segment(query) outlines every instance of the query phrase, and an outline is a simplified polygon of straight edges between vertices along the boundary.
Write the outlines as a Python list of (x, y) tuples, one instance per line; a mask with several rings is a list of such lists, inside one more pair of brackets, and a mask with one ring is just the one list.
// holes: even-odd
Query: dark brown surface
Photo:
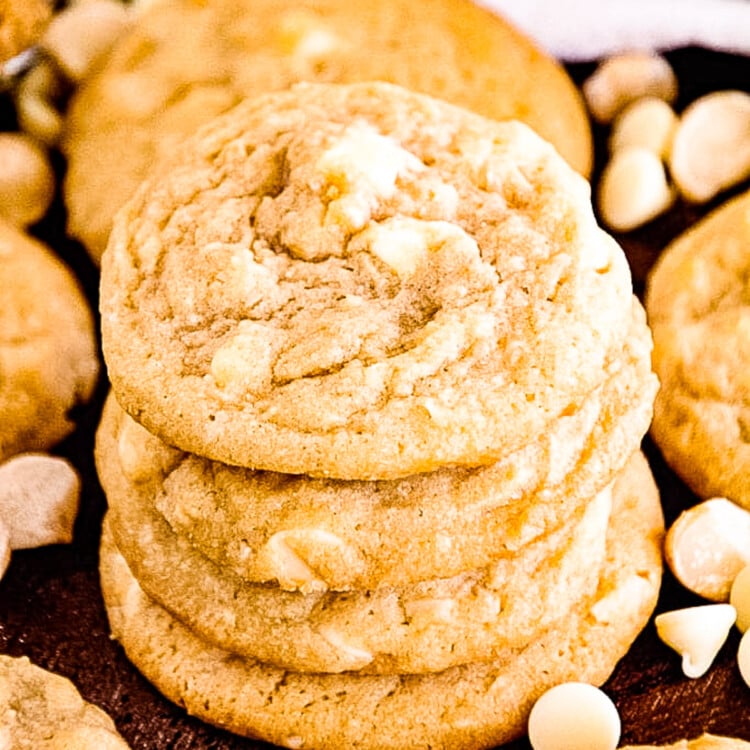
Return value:
[[(72, 459), (84, 479), (83, 498), (73, 544), (14, 553), (9, 570), (0, 584), (0, 653), (29, 656), (35, 663), (71, 678), (85, 697), (108, 711), (133, 749), (156, 750), (197, 748), (230, 750), (269, 747), (261, 743), (232, 736), (195, 721), (164, 699), (129, 664), (118, 645), (109, 639), (106, 617), (101, 602), (96, 565), (98, 536), (105, 501), (93, 469), (93, 435), (107, 385), (103, 377), (95, 400), (78, 414), (79, 429), (55, 451)], [(663, 743), (709, 731), (750, 740), (750, 689), (742, 681), (735, 661), (739, 635), (735, 629), (707, 675), (692, 681), (682, 675), (678, 656), (659, 641), (650, 622), (604, 687), (617, 704), (622, 718), (622, 743)], [(707, 90), (750, 87), (750, 59), (687, 48), (668, 54), (680, 80), (681, 92), (678, 109)], [(666, 216), (631, 234), (618, 236), (630, 260), (637, 292), (641, 294), (647, 270), (669, 239), (727, 197), (727, 193), (708, 206), (697, 208), (680, 203)], [(77, 272), (96, 309), (98, 274), (81, 247), (64, 235), (65, 212), (58, 200), (47, 218), (33, 231), (53, 245)], [(666, 521), (671, 522), (681, 510), (697, 500), (665, 465), (647, 437), (643, 444), (661, 489)], [(657, 612), (702, 602), (683, 589), (666, 572)], [(12, 129), (14, 122), (8, 99), (0, 100), (0, 129)], [(605, 130), (596, 128), (598, 170), (603, 165)], [(591, 72), (592, 65), (578, 65), (569, 69), (578, 82)], [(525, 740), (506, 746), (515, 750), (529, 747)]]

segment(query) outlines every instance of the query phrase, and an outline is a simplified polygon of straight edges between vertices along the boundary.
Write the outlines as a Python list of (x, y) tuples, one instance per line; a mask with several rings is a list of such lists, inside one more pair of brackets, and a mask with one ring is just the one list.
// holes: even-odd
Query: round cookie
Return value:
[(353, 3), (342, 0), (214, 0), (210, 3), (173, 0), (153, 3), (139, 15), (132, 31), (117, 43), (103, 69), (84, 82), (73, 99), (67, 120), (65, 146), (68, 163), (65, 190), (70, 215), (69, 232), (82, 239), (95, 259), (101, 258), (114, 215), (143, 179), (155, 160), (172, 149), (175, 142), (244, 98), (287, 87), (302, 80), (332, 82), (385, 80), (448, 100), (495, 119), (521, 118), (554, 144), (576, 169), (588, 176), (593, 158), (588, 118), (579, 93), (562, 68), (504, 20), (466, 0), (431, 0), (415, 5), (407, 0), (387, 0), (376, 3)]
[(12, 657), (0, 654), (0, 747), (20, 750), (127, 750), (128, 746), (119, 734), (112, 719), (98, 707), (84, 700), (72, 682), (68, 679), (32, 664), (27, 657)]
[(289, 590), (352, 589), (405, 584), (436, 577), (448, 577), (486, 565), (554, 529), (609, 482), (638, 445), (650, 422), (657, 382), (650, 369), (650, 336), (640, 305), (634, 301), (634, 321), (621, 369), (583, 403), (580, 409), (553, 422), (543, 435), (495, 464), (477, 469), (446, 469), (387, 482), (347, 482), (248, 470), (225, 465), (169, 448), (123, 413), (111, 396), (106, 403), (97, 441), (98, 462), (104, 476), (118, 464), (133, 493), (140, 492), (152, 499), (173, 530), (219, 566), (249, 581), (274, 581)]
[(103, 481), (110, 508), (110, 525), (117, 545), (145, 592), (202, 636), (221, 648), (297, 671), (316, 672), (365, 671), (369, 673), (424, 673), (499, 655), (526, 645), (541, 630), (565, 617), (573, 606), (593, 590), (604, 555), (604, 538), (611, 505), (611, 488), (606, 489), (560, 528), (480, 570), (403, 586), (341, 592), (288, 592), (274, 586), (249, 583), (221, 569), (193, 549), (187, 540), (174, 534), (142, 493), (121, 495), (115, 482)]
[(90, 399), (97, 379), (99, 366), (93, 319), (88, 303), (71, 271), (46, 246), (0, 219), (0, 415), (0, 461), (19, 452), (47, 450), (72, 431), (75, 425), (70, 416), (71, 408)]
[(694, 491), (702, 497), (725, 496), (750, 510), (750, 314), (748, 293), (750, 226), (750, 191), (726, 202), (675, 240), (664, 250), (647, 280), (646, 307), (654, 338), (654, 368), (662, 383), (656, 400), (652, 434), (666, 460)]
[(648, 620), (655, 605), (660, 582), (663, 523), (657, 490), (643, 456), (637, 456), (616, 486), (613, 521), (607, 536), (607, 564), (594, 601), (507, 661), (479, 663), (425, 676), (304, 675), (268, 667), (208, 646), (143, 593), (105, 531), (100, 564), (103, 591), (113, 633), (137, 668), (167, 696), (204, 720), (240, 734), (263, 739), (285, 747), (343, 748), (459, 748), (467, 750), (495, 747), (524, 733), (529, 710), (541, 693), (558, 682), (573, 680), (602, 684)]
[(487, 464), (527, 442), (561, 414), (571, 412), (617, 365), (629, 326), (632, 291), (628, 266), (620, 247), (595, 224), (587, 185), (549, 146), (521, 123), (498, 123), (392, 85), (375, 83), (346, 86), (306, 84), (243, 103), (205, 128), (147, 181), (118, 215), (102, 265), (102, 336), (108, 371), (119, 402), (149, 430), (171, 445), (226, 463), (283, 472), (352, 479), (388, 479), (452, 465)]

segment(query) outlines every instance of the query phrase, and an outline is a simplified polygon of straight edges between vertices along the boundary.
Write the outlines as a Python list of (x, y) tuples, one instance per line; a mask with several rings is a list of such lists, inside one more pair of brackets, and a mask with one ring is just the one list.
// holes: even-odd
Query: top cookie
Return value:
[(354, 479), (392, 478), (452, 465), (486, 464), (529, 440), (563, 412), (571, 410), (618, 365), (631, 316), (631, 278), (622, 249), (594, 223), (587, 183), (546, 143), (520, 122), (498, 123), (390, 84), (302, 85), (243, 103), (187, 142), (119, 213), (102, 264), (101, 300), (103, 345), (113, 387), (121, 404), (150, 431), (181, 449), (227, 463), (284, 472)]
[(696, 493), (704, 497), (725, 496), (750, 509), (750, 307), (748, 303), (748, 278), (750, 274), (750, 192), (746, 192), (723, 205), (674, 241), (665, 249), (648, 280), (646, 295), (647, 310), (654, 337), (654, 367), (662, 384), (656, 400), (652, 433), (666, 459)]
[(48, 247), (5, 221), (0, 219), (0, 415), (0, 460), (20, 452), (47, 450), (73, 430), (75, 425), (70, 415), (70, 409), (91, 397), (98, 376), (99, 366), (93, 319), (90, 308), (73, 274)]
[(553, 143), (575, 168), (587, 176), (591, 166), (592, 150), (588, 118), (577, 89), (561, 67), (500, 18), (466, 0), (382, 0), (372, 3), (325, 0), (215, 0), (209, 3), (175, 0), (152, 3), (138, 16), (133, 28), (115, 47), (105, 66), (80, 87), (69, 111), (65, 150), (69, 161), (65, 186), (71, 233), (83, 240), (96, 261), (105, 248), (113, 215), (137, 187), (159, 154), (170, 152), (175, 142), (244, 98), (287, 87), (299, 81), (346, 82), (384, 80), (445, 99), (496, 119), (520, 118)]

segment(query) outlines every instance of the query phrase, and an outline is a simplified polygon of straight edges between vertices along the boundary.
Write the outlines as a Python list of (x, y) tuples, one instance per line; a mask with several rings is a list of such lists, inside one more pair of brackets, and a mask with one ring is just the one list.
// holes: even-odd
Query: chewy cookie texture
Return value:
[(74, 97), (67, 119), (64, 149), (69, 162), (64, 192), (70, 213), (69, 231), (82, 240), (97, 263), (104, 249), (115, 211), (131, 196), (156, 159), (171, 152), (176, 142), (244, 98), (287, 87), (299, 81), (334, 82), (388, 81), (459, 104), (493, 119), (521, 118), (554, 144), (576, 169), (588, 176), (592, 158), (591, 134), (583, 100), (563, 69), (502, 19), (466, 0), (422, 0), (418, 5), (407, 0), (381, 0), (367, 3), (342, 0), (218, 0), (207, 3), (190, 0), (163, 0), (138, 11), (132, 30), (117, 43), (100, 69), (84, 81)]
[(301, 84), (291, 90), (243, 102), (227, 116), (217, 118), (146, 181), (118, 215), (102, 265), (101, 298), (103, 348), (118, 401), (147, 428), (168, 443), (223, 462), (283, 472), (350, 479), (389, 479), (452, 465), (485, 465), (520, 447), (562, 413), (574, 411), (618, 367), (630, 325), (632, 292), (628, 267), (620, 247), (595, 224), (587, 184), (549, 146), (521, 123), (495, 123), (446, 104), (384, 83), (341, 86)]
[(289, 747), (492, 747), (522, 734), (531, 704), (548, 686), (566, 679), (603, 683), (649, 618), (660, 586), (663, 525), (658, 492), (639, 445), (649, 423), (657, 384), (650, 365), (651, 338), (621, 250), (593, 220), (587, 183), (547, 144), (521, 123), (499, 123), (392, 84), (305, 84), (243, 102), (183, 142), (119, 212), (101, 267), (102, 342), (112, 388), (96, 438), (97, 469), (109, 502), (99, 569), (111, 628), (130, 659), (166, 696), (212, 724)]
[(645, 301), (655, 343), (654, 366), (662, 384), (656, 401), (652, 435), (669, 463), (694, 491), (702, 497), (725, 496), (750, 510), (750, 412), (748, 408), (750, 351), (748, 347), (750, 324), (747, 305), (748, 243), (750, 239), (750, 193), (746, 192), (723, 204), (665, 248), (648, 279)]

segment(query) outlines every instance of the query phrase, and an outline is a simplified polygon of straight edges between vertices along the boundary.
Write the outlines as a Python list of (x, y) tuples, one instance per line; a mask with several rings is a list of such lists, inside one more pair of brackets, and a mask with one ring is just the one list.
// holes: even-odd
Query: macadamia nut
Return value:
[(743, 567), (750, 564), (750, 512), (725, 498), (711, 498), (685, 511), (677, 518), (668, 531), (665, 540), (665, 559), (675, 577), (688, 589), (699, 595), (717, 602), (728, 600), (732, 582)]
[(682, 114), (674, 134), (669, 161), (670, 170), (678, 190), (687, 200), (697, 203), (707, 202), (724, 190), (738, 183), (750, 175), (750, 94), (740, 91), (727, 90), (714, 92), (701, 97), (688, 106)]
[(671, 104), (677, 97), (677, 79), (668, 61), (663, 57), (655, 53), (637, 51), (615, 55), (603, 61), (584, 83), (582, 88), (584, 97), (592, 116), (601, 124), (609, 124), (629, 103), (646, 96), (657, 97)]
[(613, 702), (602, 690), (590, 684), (577, 682), (570, 682), (557, 685), (546, 692), (537, 700), (530, 712), (528, 723), (529, 740), (534, 750), (605, 750), (615, 750), (620, 739), (621, 725), (619, 714)]
[(629, 104), (615, 119), (609, 139), (609, 148), (611, 153), (633, 146), (647, 149), (662, 158), (666, 158), (670, 151), (672, 139), (678, 123), (677, 115), (671, 106), (663, 100), (655, 97), (644, 97)]
[(665, 211), (672, 205), (675, 195), (668, 183), (664, 166), (659, 156), (651, 150), (640, 147), (628, 147), (615, 152), (603, 171), (598, 190), (598, 207), (603, 221), (612, 229), (625, 232), (641, 226)]

